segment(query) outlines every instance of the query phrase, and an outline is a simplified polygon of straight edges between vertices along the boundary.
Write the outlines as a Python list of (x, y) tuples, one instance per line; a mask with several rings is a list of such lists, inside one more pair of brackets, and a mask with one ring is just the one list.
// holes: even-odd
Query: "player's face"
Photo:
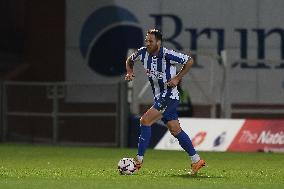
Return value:
[(160, 41), (156, 39), (154, 34), (147, 34), (145, 39), (145, 43), (147, 50), (148, 53), (151, 54), (157, 54), (159, 51), (161, 43)]

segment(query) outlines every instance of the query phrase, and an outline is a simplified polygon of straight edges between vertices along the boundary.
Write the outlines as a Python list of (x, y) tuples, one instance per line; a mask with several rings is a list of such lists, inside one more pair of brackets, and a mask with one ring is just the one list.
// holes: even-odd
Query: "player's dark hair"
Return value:
[(147, 32), (147, 34), (152, 34), (156, 36), (154, 37), (158, 40), (162, 41), (162, 35), (161, 31), (160, 31), (157, 29), (149, 29)]

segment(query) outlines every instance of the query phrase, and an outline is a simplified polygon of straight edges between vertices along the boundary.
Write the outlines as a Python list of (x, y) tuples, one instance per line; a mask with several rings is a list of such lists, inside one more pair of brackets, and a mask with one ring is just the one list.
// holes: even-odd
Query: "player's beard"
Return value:
[(157, 52), (159, 48), (158, 45), (156, 45), (152, 47), (148, 46), (147, 47), (147, 52), (152, 55)]

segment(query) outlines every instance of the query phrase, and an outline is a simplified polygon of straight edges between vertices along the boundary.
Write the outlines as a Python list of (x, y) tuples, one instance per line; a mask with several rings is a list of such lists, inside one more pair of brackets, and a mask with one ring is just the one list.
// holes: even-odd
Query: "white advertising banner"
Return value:
[[(189, 135), (196, 150), (201, 151), (226, 151), (232, 142), (234, 138), (242, 127), (245, 121), (246, 120), (240, 119), (204, 119), (184, 118), (180, 118), (180, 123), (183, 130)], [(169, 131), (168, 131), (157, 144), (154, 149), (173, 150), (182, 150), (177, 139), (171, 135)]]

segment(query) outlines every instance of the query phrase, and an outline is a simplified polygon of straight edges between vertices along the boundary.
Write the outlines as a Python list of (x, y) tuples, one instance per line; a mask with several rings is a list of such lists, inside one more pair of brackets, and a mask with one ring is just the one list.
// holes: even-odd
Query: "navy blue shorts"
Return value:
[(158, 111), (162, 113), (163, 117), (161, 120), (162, 120), (166, 125), (168, 121), (174, 120), (178, 120), (178, 117), (177, 108), (179, 104), (179, 100), (168, 98), (170, 97), (166, 97), (164, 98), (160, 98), (154, 102), (153, 108), (157, 109)]

